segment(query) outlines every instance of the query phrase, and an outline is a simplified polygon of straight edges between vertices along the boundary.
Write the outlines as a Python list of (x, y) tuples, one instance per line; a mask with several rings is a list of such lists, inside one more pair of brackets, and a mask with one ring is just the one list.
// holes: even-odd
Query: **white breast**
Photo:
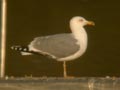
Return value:
[(61, 61), (68, 61), (76, 59), (82, 55), (83, 55), (86, 50), (87, 46), (87, 34), (85, 30), (83, 29), (85, 28), (80, 28), (82, 29), (72, 31), (73, 36), (78, 40), (77, 44), (80, 45), (80, 49), (74, 54), (67, 57), (61, 58), (56, 60)]

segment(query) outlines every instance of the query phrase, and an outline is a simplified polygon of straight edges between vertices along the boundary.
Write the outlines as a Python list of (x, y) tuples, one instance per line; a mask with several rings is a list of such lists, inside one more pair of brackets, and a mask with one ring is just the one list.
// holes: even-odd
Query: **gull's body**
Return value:
[(63, 61), (64, 63), (63, 62), (64, 72), (64, 77), (67, 77), (66, 68), (66, 64), (65, 62), (67, 61), (74, 60), (81, 56), (86, 51), (87, 45), (87, 34), (84, 28), (85, 25), (94, 25), (94, 23), (86, 20), (82, 17), (76, 16), (77, 17), (73, 17), (70, 21), (70, 25), (71, 33), (66, 33), (53, 35), (40, 37), (35, 38), (28, 46), (27, 49), (25, 46), (24, 48), (20, 46), (14, 46), (11, 48), (19, 51), (21, 51), (22, 55), (28, 55), (35, 52), (35, 53), (51, 56), (51, 58), (56, 59), (58, 61)]

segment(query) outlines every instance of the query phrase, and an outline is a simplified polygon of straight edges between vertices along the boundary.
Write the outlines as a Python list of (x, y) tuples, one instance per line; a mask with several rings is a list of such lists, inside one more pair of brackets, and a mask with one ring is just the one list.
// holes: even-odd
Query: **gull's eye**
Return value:
[(79, 19), (79, 22), (83, 22), (83, 19)]

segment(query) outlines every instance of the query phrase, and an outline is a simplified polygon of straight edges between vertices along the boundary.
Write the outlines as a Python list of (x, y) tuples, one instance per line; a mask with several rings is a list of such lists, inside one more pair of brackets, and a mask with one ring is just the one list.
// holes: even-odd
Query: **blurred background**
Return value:
[(70, 32), (69, 25), (69, 20), (74, 16), (82, 16), (88, 20), (91, 20), (95, 22), (96, 26), (94, 27), (85, 27), (88, 34), (88, 47), (86, 52), (83, 56), (76, 60), (68, 62), (67, 63), (68, 74), (74, 76), (78, 77), (89, 76), (120, 76), (120, 21), (120, 0), (62, 0), (8, 0), (7, 9), (7, 48), (6, 53), (7, 51), (6, 60), (6, 75), (19, 77), (27, 75), (28, 76), (34, 76), (38, 77), (40, 76), (57, 77), (61, 77), (63, 74), (62, 62), (58, 62), (54, 60), (47, 58), (43, 56), (34, 55), (32, 56), (22, 56), (17, 52), (10, 49), (11, 46), (16, 45), (28, 45), (35, 37), (48, 35), (60, 33), (68, 33)]

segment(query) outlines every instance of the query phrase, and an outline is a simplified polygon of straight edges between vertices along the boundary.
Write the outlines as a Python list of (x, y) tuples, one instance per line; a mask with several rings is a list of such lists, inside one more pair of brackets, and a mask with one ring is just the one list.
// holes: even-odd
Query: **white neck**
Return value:
[(83, 26), (77, 26), (79, 27), (73, 26), (72, 25), (71, 29), (73, 36), (79, 41), (76, 43), (80, 45), (81, 53), (84, 53), (87, 47), (87, 34)]
[(87, 34), (83, 26), (77, 26), (79, 27), (73, 26), (70, 27), (70, 28), (72, 32), (72, 33), (77, 40), (83, 40), (81, 41), (85, 40), (82, 38), (86, 38), (87, 41)]

